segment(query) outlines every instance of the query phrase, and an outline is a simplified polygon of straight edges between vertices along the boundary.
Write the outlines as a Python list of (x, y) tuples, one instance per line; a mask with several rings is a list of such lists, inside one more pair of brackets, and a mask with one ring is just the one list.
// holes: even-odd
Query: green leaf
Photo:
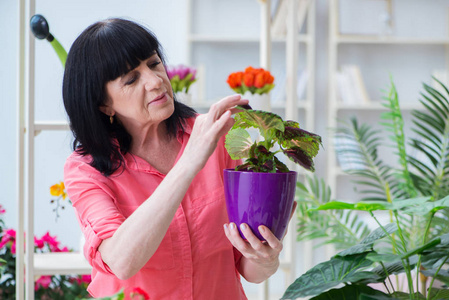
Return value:
[(433, 300), (440, 300), (449, 299), (449, 289), (444, 289), (432, 288), (430, 291), (428, 299)]
[(400, 260), (400, 256), (394, 254), (384, 253), (380, 253), (372, 252), (367, 255), (367, 259), (368, 259), (374, 262), (383, 262), (381, 263), (387, 262), (385, 263), (394, 262)]
[(313, 210), (323, 210), (340, 209), (354, 209), (354, 204), (352, 203), (348, 203), (337, 201), (333, 201), (323, 204), (316, 208), (312, 209)]
[(404, 213), (422, 216), (430, 213), (433, 212), (449, 207), (449, 195), (444, 198), (436, 201), (429, 201), (431, 200), (429, 197), (425, 198), (428, 200), (417, 205), (405, 205), (402, 210)]
[(409, 257), (413, 255), (420, 254), (427, 250), (434, 248), (437, 245), (441, 243), (441, 239), (440, 238), (436, 238), (432, 240), (423, 245), (416, 248), (402, 255), (403, 260), (404, 259)]
[(236, 160), (245, 158), (249, 156), (249, 151), (253, 143), (250, 134), (245, 130), (241, 128), (235, 128), (230, 130), (226, 136), (225, 141), (225, 147), (232, 159)]
[(355, 282), (363, 280), (367, 280), (371, 282), (376, 282), (380, 279), (376, 274), (371, 272), (359, 271), (361, 269), (369, 266), (373, 263), (366, 258), (367, 253), (341, 257), (335, 257), (328, 261), (319, 264), (314, 267), (301, 276), (292, 284), (287, 289), (282, 299), (294, 299), (307, 296), (317, 295), (329, 289), (342, 283)]
[(253, 127), (260, 130), (261, 134), (265, 140), (270, 141), (275, 137), (277, 131), (284, 131), (284, 123), (281, 117), (276, 114), (269, 112), (257, 110), (245, 110), (240, 112), (235, 115), (235, 122), (232, 128), (248, 128)]
[[(370, 299), (393, 299), (388, 297), (388, 295), (380, 291), (374, 289), (368, 286), (362, 285), (348, 285), (338, 289), (332, 289), (319, 295), (312, 298), (309, 300), (323, 300), (336, 299), (334, 300), (341, 299), (349, 300)], [(362, 298), (366, 296), (375, 296), (380, 297), (384, 296), (388, 298)]]
[(372, 244), (358, 244), (351, 247), (336, 254), (335, 256), (339, 256), (341, 257), (351, 255), (364, 253), (372, 251)]
[(376, 241), (383, 238), (387, 235), (385, 231), (389, 234), (391, 234), (397, 231), (398, 227), (396, 223), (390, 223), (382, 227), (380, 227), (375, 230), (366, 237), (361, 241), (361, 244), (371, 244)]
[[(401, 258), (396, 261), (391, 262), (387, 263), (384, 263), (383, 266), (379, 265), (372, 269), (372, 272), (376, 273), (378, 275), (383, 278), (386, 278), (387, 275), (394, 275), (398, 274), (403, 273), (406, 271), (404, 267), (404, 262)], [(415, 255), (407, 259), (411, 267), (413, 267), (418, 261), (418, 256)]]
[(391, 204), (384, 201), (359, 202), (354, 204), (352, 203), (348, 203), (336, 201), (331, 201), (333, 202), (326, 203), (314, 209), (318, 210), (341, 209), (345, 209), (365, 211), (388, 210), (392, 208)]

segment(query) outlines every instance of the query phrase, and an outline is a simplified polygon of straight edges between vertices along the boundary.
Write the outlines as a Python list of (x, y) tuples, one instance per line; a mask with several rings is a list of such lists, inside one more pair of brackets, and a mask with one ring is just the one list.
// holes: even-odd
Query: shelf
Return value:
[(37, 121), (34, 126), (35, 130), (35, 132), (39, 132), (43, 130), (70, 130), (70, 128), (69, 124), (65, 121)]
[[(208, 35), (194, 34), (189, 36), (189, 41), (195, 43), (258, 43), (261, 39), (258, 37), (250, 37), (240, 36), (242, 37), (234, 36), (218, 36)], [(308, 43), (312, 40), (310, 36), (303, 34), (298, 35), (298, 42)], [(272, 38), (272, 42), (281, 43), (286, 41), (286, 37), (275, 37), (277, 38)]]
[(403, 44), (405, 45), (409, 44), (420, 45), (418, 44), (427, 45), (449, 45), (449, 38), (423, 38), (405, 37), (383, 36), (379, 36), (375, 35), (371, 36), (367, 35), (338, 35), (334, 38), (336, 43), (345, 44), (395, 44), (399, 45)]
[(38, 276), (43, 275), (61, 275), (80, 274), (78, 275), (87, 274), (91, 274), (92, 269), (82, 254), (78, 252), (56, 252), (51, 253), (38, 253), (34, 254), (34, 274)]
[[(340, 102), (336, 104), (336, 109), (339, 110), (382, 110), (386, 111), (389, 109), (382, 105), (382, 103), (372, 101), (374, 102), (369, 103), (353, 104), (342, 103)], [(400, 109), (408, 111), (409, 110), (418, 110), (423, 108), (421, 103), (400, 103)]]

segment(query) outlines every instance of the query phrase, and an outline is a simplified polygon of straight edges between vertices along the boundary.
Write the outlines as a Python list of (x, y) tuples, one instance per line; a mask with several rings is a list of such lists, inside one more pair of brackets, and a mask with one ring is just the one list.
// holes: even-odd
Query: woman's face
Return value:
[(129, 72), (106, 84), (106, 93), (108, 98), (105, 105), (99, 108), (101, 111), (109, 116), (113, 115), (115, 119), (118, 118), (125, 128), (130, 129), (130, 126), (137, 128), (162, 122), (171, 116), (174, 110), (173, 91), (164, 66), (158, 55), (155, 53), (147, 59), (141, 62), (139, 66)]

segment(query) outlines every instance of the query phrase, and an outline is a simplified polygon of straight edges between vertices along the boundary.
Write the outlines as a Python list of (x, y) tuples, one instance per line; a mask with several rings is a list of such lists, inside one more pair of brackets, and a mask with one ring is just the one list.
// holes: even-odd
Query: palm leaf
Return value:
[(369, 230), (368, 226), (355, 212), (334, 210), (321, 212), (312, 210), (312, 208), (331, 202), (331, 194), (329, 186), (326, 185), (324, 181), (319, 179), (315, 176), (307, 176), (306, 181), (307, 185), (297, 182), (296, 199), (298, 204), (297, 211), (298, 233), (297, 238), (299, 241), (304, 240), (309, 240), (318, 238), (322, 238), (317, 247), (326, 244), (332, 243), (336, 249), (344, 249), (358, 243), (369, 234)]
[(449, 194), (449, 103), (447, 96), (449, 93), (446, 87), (440, 82), (436, 80), (445, 92), (446, 96), (428, 85), (424, 84), (425, 93), (421, 93), (422, 98), (420, 101), (426, 110), (422, 111), (416, 110), (412, 112), (413, 118), (413, 131), (417, 134), (418, 138), (412, 139), (410, 145), (416, 151), (418, 158), (409, 158), (410, 163), (414, 167), (417, 174), (414, 178), (416, 185), (424, 195), (429, 195), (436, 199)]
[(397, 91), (392, 80), (389, 95), (385, 98), (386, 102), (384, 104), (385, 107), (389, 108), (390, 112), (383, 113), (381, 117), (390, 122), (383, 122), (382, 125), (384, 125), (387, 130), (391, 130), (393, 134), (389, 137), (395, 144), (395, 148), (398, 152), (396, 153), (398, 157), (400, 169), (397, 173), (398, 179), (403, 183), (403, 187), (409, 196), (407, 198), (417, 197), (417, 193), (410, 174), (408, 167), (404, 129), (404, 122), (400, 108)]
[[(394, 170), (377, 157), (377, 149), (381, 143), (380, 134), (379, 130), (375, 130), (370, 126), (366, 124), (359, 125), (357, 119), (353, 117), (349, 122), (340, 122), (340, 126), (336, 130), (337, 137), (343, 136), (351, 142), (342, 145), (336, 144), (336, 152), (338, 156), (349, 156), (356, 164), (357, 168), (344, 170), (350, 174), (362, 177), (366, 180), (355, 180), (354, 182), (362, 186), (368, 186), (371, 194), (373, 190), (384, 197), (376, 197), (376, 199), (381, 199), (386, 200), (390, 197), (398, 197), (395, 191), (403, 193), (400, 189), (390, 189), (390, 183), (397, 187), (396, 177), (393, 176)], [(364, 197), (362, 202), (373, 198), (371, 197)]]

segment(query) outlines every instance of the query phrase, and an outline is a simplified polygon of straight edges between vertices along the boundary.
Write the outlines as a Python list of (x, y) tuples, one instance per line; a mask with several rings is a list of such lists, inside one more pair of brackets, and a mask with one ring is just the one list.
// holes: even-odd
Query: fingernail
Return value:
[(233, 223), (231, 223), (230, 226), (231, 229), (234, 229), (235, 228), (235, 224)]
[(264, 233), (265, 233), (265, 228), (263, 226), (259, 226), (258, 230), (259, 228), (259, 232)]
[(226, 224), (223, 225), (225, 230), (229, 229), (228, 228), (228, 225)]
[(246, 230), (247, 227), (246, 224), (241, 224), (240, 227), (241, 230)]

